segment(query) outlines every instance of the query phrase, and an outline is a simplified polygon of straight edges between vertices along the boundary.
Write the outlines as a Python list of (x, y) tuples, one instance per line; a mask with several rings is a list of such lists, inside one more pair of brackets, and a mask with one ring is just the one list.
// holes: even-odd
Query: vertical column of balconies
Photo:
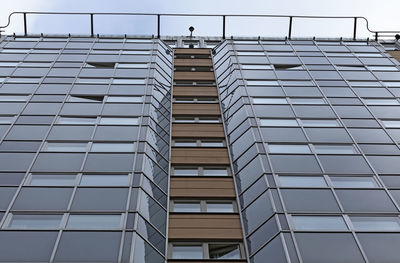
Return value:
[(236, 203), (236, 197), (225, 138), (212, 63), (210, 49), (175, 49), (173, 102), (172, 111), (173, 116), (172, 135), (170, 193), (169, 234), (168, 233), (169, 250), (168, 257), (170, 262), (199, 262), (211, 260), (227, 262), (246, 262), (243, 244), (241, 225)]

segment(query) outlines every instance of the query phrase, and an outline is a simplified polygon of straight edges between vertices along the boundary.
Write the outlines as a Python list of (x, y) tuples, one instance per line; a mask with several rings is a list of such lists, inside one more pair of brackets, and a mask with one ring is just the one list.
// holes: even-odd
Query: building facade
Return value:
[(400, 65), (396, 59), (398, 43), (342, 39), (228, 39), (171, 37), (167, 39), (108, 36), (2, 36), (0, 47), (0, 262), (133, 262), (137, 263), (188, 262), (314, 263), (364, 262), (395, 263), (399, 261), (400, 229)]

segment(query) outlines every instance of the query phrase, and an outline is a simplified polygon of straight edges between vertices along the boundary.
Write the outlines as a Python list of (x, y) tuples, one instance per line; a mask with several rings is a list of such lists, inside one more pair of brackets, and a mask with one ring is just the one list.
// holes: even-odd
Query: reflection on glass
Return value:
[(347, 230), (347, 227), (342, 217), (338, 216), (292, 216), (293, 223), (296, 230)]
[(206, 210), (207, 212), (216, 213), (233, 213), (234, 211), (233, 203), (231, 202), (207, 202), (206, 205)]
[(357, 216), (351, 216), (350, 218), (355, 230), (360, 231), (399, 231), (400, 229), (400, 225), (399, 218), (397, 217), (377, 217)]
[(327, 185), (323, 177), (319, 176), (279, 176), (280, 186), (287, 187), (326, 187)]
[(59, 228), (62, 217), (62, 215), (35, 215), (31, 214), (27, 215), (17, 214), (13, 214), (10, 222), (8, 226), (8, 228), (13, 229), (55, 229)]
[(29, 180), (27, 185), (38, 186), (71, 186), (75, 184), (76, 176), (76, 174), (32, 174), (30, 180)]
[(241, 258), (240, 254), (239, 245), (237, 244), (209, 244), (209, 257), (212, 259), (239, 259)]
[(375, 179), (371, 176), (367, 177), (367, 176), (360, 177), (352, 176), (330, 176), (330, 178), (334, 186), (334, 187), (351, 188), (374, 188), (379, 187), (379, 185)]
[(72, 229), (120, 229), (121, 225), (121, 214), (115, 215), (97, 215), (99, 214), (91, 215), (73, 214), (69, 216), (67, 224), (67, 228)]
[(129, 175), (125, 174), (102, 175), (85, 174), (86, 175), (82, 175), (82, 179), (81, 180), (80, 185), (91, 186), (124, 186), (129, 185)]
[(200, 202), (174, 202), (173, 211), (176, 212), (189, 212), (187, 213), (194, 212), (199, 212), (201, 211), (200, 206)]
[(174, 245), (172, 251), (172, 258), (175, 259), (202, 259), (203, 257), (203, 253), (202, 246), (200, 245)]

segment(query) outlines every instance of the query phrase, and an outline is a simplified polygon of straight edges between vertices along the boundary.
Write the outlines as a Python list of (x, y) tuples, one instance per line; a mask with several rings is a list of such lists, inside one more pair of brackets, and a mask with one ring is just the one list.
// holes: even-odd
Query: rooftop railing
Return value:
[(88, 21), (90, 21), (90, 27), (87, 32), (92, 36), (102, 32), (95, 32), (95, 17), (106, 16), (125, 16), (136, 17), (143, 16), (152, 18), (156, 20), (156, 35), (159, 39), (162, 35), (161, 29), (162, 27), (162, 18), (167, 17), (211, 17), (220, 19), (220, 28), (222, 33), (220, 37), (224, 39), (226, 38), (226, 30), (229, 26), (227, 22), (228, 18), (276, 18), (287, 19), (288, 25), (286, 36), (290, 39), (293, 34), (293, 25), (298, 21), (307, 19), (318, 20), (325, 19), (348, 20), (352, 20), (352, 35), (353, 39), (357, 39), (357, 33), (360, 22), (365, 22), (365, 30), (371, 34), (370, 37), (376, 40), (383, 38), (400, 38), (400, 31), (381, 31), (371, 30), (368, 19), (362, 16), (314, 16), (292, 15), (252, 15), (230, 14), (186, 14), (166, 13), (162, 14), (152, 13), (106, 13), (70, 12), (13, 12), (8, 17), (8, 21), (6, 25), (0, 27), (0, 34), (5, 31), (6, 28), (10, 26), (11, 18), (19, 15), (23, 17), (23, 34), (27, 37), (29, 33), (28, 22), (28, 16), (38, 15), (43, 16), (58, 16), (62, 15), (79, 16), (87, 16)]

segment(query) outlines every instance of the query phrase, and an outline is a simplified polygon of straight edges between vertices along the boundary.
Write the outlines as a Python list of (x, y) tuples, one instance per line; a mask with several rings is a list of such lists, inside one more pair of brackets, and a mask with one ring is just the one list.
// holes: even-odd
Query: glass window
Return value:
[(347, 176), (330, 176), (330, 180), (331, 180), (334, 187), (343, 188), (374, 188), (379, 187), (379, 185), (376, 180), (372, 177), (368, 177), (364, 176), (365, 177)]
[(148, 63), (118, 63), (116, 67), (117, 68), (148, 68)]
[(239, 245), (237, 244), (210, 244), (208, 245), (209, 251), (209, 255), (210, 259), (241, 259)]
[(145, 84), (145, 79), (113, 79), (113, 84)]
[(128, 188), (78, 188), (75, 195), (72, 205), (71, 209), (79, 211), (85, 210), (90, 211), (97, 211), (101, 210), (116, 211), (125, 210), (127, 198), (128, 198)]
[(29, 98), (28, 97), (27, 95), (23, 96), (25, 95), (10, 96), (12, 95), (0, 95), (0, 101), (25, 101)]
[(291, 98), (290, 100), (292, 104), (326, 104), (325, 100), (321, 98)]
[(104, 96), (84, 96), (74, 95), (70, 95), (68, 98), (67, 102), (102, 102), (104, 98)]
[(298, 124), (296, 120), (292, 119), (260, 119), (260, 122), (261, 126), (298, 126)]
[(175, 123), (195, 123), (195, 118), (193, 117), (175, 117), (174, 120)]
[(399, 101), (395, 99), (364, 99), (365, 103), (368, 105), (400, 105)]
[(229, 176), (229, 174), (227, 168), (204, 168), (203, 171), (204, 176)]
[(200, 212), (201, 210), (200, 206), (200, 202), (174, 202), (173, 209), (174, 212), (184, 212), (182, 213)]
[(130, 152), (134, 151), (134, 143), (93, 143), (91, 150), (91, 152)]
[(82, 179), (81, 180), (80, 185), (87, 186), (124, 186), (129, 185), (129, 175), (127, 174), (119, 174), (105, 175), (85, 174), (86, 175), (82, 175)]
[(76, 174), (31, 174), (30, 177), (27, 182), (27, 185), (36, 186), (71, 186), (75, 184), (76, 178)]
[(288, 104), (287, 100), (284, 98), (254, 98), (252, 99), (254, 104)]
[(76, 83), (80, 83), (95, 84), (108, 84), (110, 80), (111, 79), (105, 78), (104, 79), (98, 78), (78, 78), (76, 82)]
[(273, 144), (268, 144), (268, 148), (270, 153), (311, 153), (310, 149), (308, 145), (289, 145), (281, 144), (283, 145)]
[(327, 185), (323, 177), (319, 176), (279, 176), (279, 178), (280, 186), (285, 187), (326, 187)]
[(107, 98), (107, 102), (134, 102), (132, 103), (138, 102), (142, 102), (142, 96), (110, 96)]
[(264, 81), (250, 80), (246, 80), (246, 84), (248, 85), (252, 85), (269, 86), (279, 86), (279, 83), (276, 81)]
[(352, 145), (314, 145), (314, 146), (316, 153), (321, 154), (354, 154), (358, 153), (357, 149)]
[(137, 125), (139, 121), (139, 118), (125, 118), (107, 117), (102, 117), (100, 120), (100, 124), (113, 125)]
[(347, 230), (347, 227), (342, 217), (340, 216), (298, 216), (292, 215), (292, 218), (293, 224), (296, 230), (322, 230), (326, 231), (333, 230)]
[(234, 207), (232, 202), (206, 202), (206, 210), (207, 212), (216, 213), (233, 213), (234, 211)]
[(400, 229), (400, 222), (398, 217), (379, 217), (373, 216), (375, 217), (359, 216), (350, 216), (351, 221), (356, 231), (399, 231)]
[(28, 214), (30, 215), (17, 214), (13, 214), (11, 217), (10, 223), (8, 224), (7, 228), (14, 229), (55, 229), (59, 228), (62, 217), (62, 215), (45, 215), (47, 214), (40, 215)]
[(400, 128), (400, 121), (394, 120), (382, 120), (382, 122), (386, 128)]
[(57, 122), (59, 124), (95, 124), (96, 120), (96, 117), (60, 117)]
[(196, 141), (192, 141), (188, 140), (189, 141), (177, 140), (179, 141), (174, 141), (174, 146), (179, 147), (193, 147), (197, 146), (197, 142)]
[(198, 176), (198, 169), (186, 168), (180, 168), (174, 167), (174, 170), (173, 175), (176, 176)]
[(173, 245), (172, 252), (172, 258), (175, 259), (202, 259), (203, 257), (203, 249), (201, 245)]
[(389, 197), (385, 191), (381, 190), (374, 190), (364, 189), (360, 190), (356, 189), (338, 189), (335, 191), (346, 213), (347, 212), (367, 212), (371, 213), (388, 212), (397, 212), (397, 210)]
[(223, 147), (224, 145), (223, 141), (201, 141), (201, 146), (204, 147)]
[(323, 212), (339, 212), (339, 207), (331, 191), (327, 189), (281, 189), (283, 199), (286, 205), (286, 209), (290, 212), (314, 212), (318, 213)]
[(66, 228), (71, 229), (121, 229), (121, 214), (115, 215), (93, 215), (71, 214), (69, 217)]
[(198, 120), (199, 123), (219, 123), (221, 122), (219, 118), (217, 117), (199, 117)]
[(0, 124), (8, 124), (12, 123), (13, 119), (14, 121), (14, 116), (0, 116)]
[(253, 69), (258, 70), (265, 70), (272, 69), (272, 66), (271, 65), (261, 64), (241, 64), (242, 69), (246, 69), (253, 70)]
[(341, 126), (338, 122), (337, 120), (321, 120), (313, 119), (315, 120), (307, 119), (302, 119), (301, 122), (305, 127), (337, 127)]
[(87, 145), (87, 143), (57, 143), (50, 142), (46, 143), (43, 150), (46, 151), (65, 152), (82, 152), (86, 151)]

